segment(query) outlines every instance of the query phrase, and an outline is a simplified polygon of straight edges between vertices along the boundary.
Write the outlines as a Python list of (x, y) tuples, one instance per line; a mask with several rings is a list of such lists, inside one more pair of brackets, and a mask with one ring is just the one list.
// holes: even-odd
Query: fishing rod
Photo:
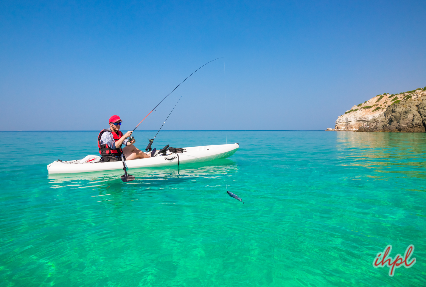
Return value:
[[(219, 57), (208, 62), (201, 66), (188, 76), (180, 83), (168, 94), (153, 108), (133, 130), (132, 132), (134, 132), (138, 127), (154, 110), (170, 95), (182, 84), (195, 73), (203, 67), (210, 63), (219, 59)], [(154, 139), (150, 139), (149, 142), (148, 146), (146, 147), (146, 151), (150, 151), (151, 150), (151, 146), (154, 140), (158, 133), (164, 125), (165, 121), (164, 122), (160, 129), (157, 133)], [(170, 113), (168, 117), (167, 118), (169, 117), (171, 113)], [(176, 103), (175, 107), (176, 107), (177, 103)], [(174, 108), (173, 108), (172, 113), (174, 109)], [(133, 139), (132, 136), (131, 139)], [(180, 98), (178, 101), (179, 102)]]

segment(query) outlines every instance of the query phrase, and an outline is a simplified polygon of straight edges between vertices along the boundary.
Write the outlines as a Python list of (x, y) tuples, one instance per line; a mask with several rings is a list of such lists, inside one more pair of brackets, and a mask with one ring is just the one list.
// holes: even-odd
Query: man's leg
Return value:
[(150, 156), (149, 154), (145, 154), (145, 153), (138, 149), (133, 145), (131, 145), (123, 148), (123, 152), (125, 157), (126, 157), (126, 160), (131, 160), (145, 158), (149, 158)]

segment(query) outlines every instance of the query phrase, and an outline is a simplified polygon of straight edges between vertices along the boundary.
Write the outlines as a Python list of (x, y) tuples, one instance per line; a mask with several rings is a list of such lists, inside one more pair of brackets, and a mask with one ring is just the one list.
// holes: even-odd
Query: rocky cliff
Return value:
[(376, 118), (370, 121), (367, 125), (363, 126), (358, 129), (359, 132), (408, 132), (426, 132), (426, 97), (423, 97), (417, 100), (409, 100), (405, 102), (400, 102), (396, 104), (389, 106), (384, 113), (380, 115)]
[(343, 115), (339, 116), (336, 122), (335, 131), (377, 131), (400, 132), (426, 132), (426, 87), (424, 88), (397, 94), (386, 94), (379, 95), (363, 103), (354, 106)]

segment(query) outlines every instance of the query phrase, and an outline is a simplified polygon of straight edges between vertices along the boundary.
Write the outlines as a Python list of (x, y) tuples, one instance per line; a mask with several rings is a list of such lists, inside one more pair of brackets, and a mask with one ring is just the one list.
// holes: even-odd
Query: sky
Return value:
[(382, 93), (398, 93), (426, 86), (426, 25), (423, 18), (426, 13), (426, 1), (224, 1), (38, 1), (0, 0), (0, 107), (1, 131), (49, 131), (100, 130), (108, 127), (108, 118), (117, 113), (123, 120), (122, 130), (131, 130), (168, 94), (185, 78), (205, 63), (215, 58), (219, 59), (206, 65), (181, 85), (139, 126), (139, 130), (156, 130), (160, 127), (180, 97), (180, 101), (164, 126), (164, 130), (323, 130), (334, 125), (337, 118), (353, 106)]

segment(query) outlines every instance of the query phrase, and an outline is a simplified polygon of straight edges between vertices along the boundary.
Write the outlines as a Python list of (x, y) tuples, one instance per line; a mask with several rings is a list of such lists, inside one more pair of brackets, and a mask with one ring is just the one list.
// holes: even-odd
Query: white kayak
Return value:
[[(142, 159), (130, 160), (125, 162), (128, 168), (137, 168), (150, 167), (169, 166), (181, 164), (205, 161), (208, 161), (219, 158), (227, 158), (236, 152), (239, 147), (238, 143), (233, 144), (213, 145), (206, 146), (190, 147), (183, 148), (183, 153), (172, 153), (168, 150), (165, 156), (158, 154), (154, 157)], [(116, 170), (123, 169), (123, 164), (121, 161), (111, 162), (100, 162), (100, 156), (94, 155), (89, 155), (81, 160), (63, 161), (55, 161), (47, 166), (48, 174), (57, 174), (78, 173), (111, 170)]]

